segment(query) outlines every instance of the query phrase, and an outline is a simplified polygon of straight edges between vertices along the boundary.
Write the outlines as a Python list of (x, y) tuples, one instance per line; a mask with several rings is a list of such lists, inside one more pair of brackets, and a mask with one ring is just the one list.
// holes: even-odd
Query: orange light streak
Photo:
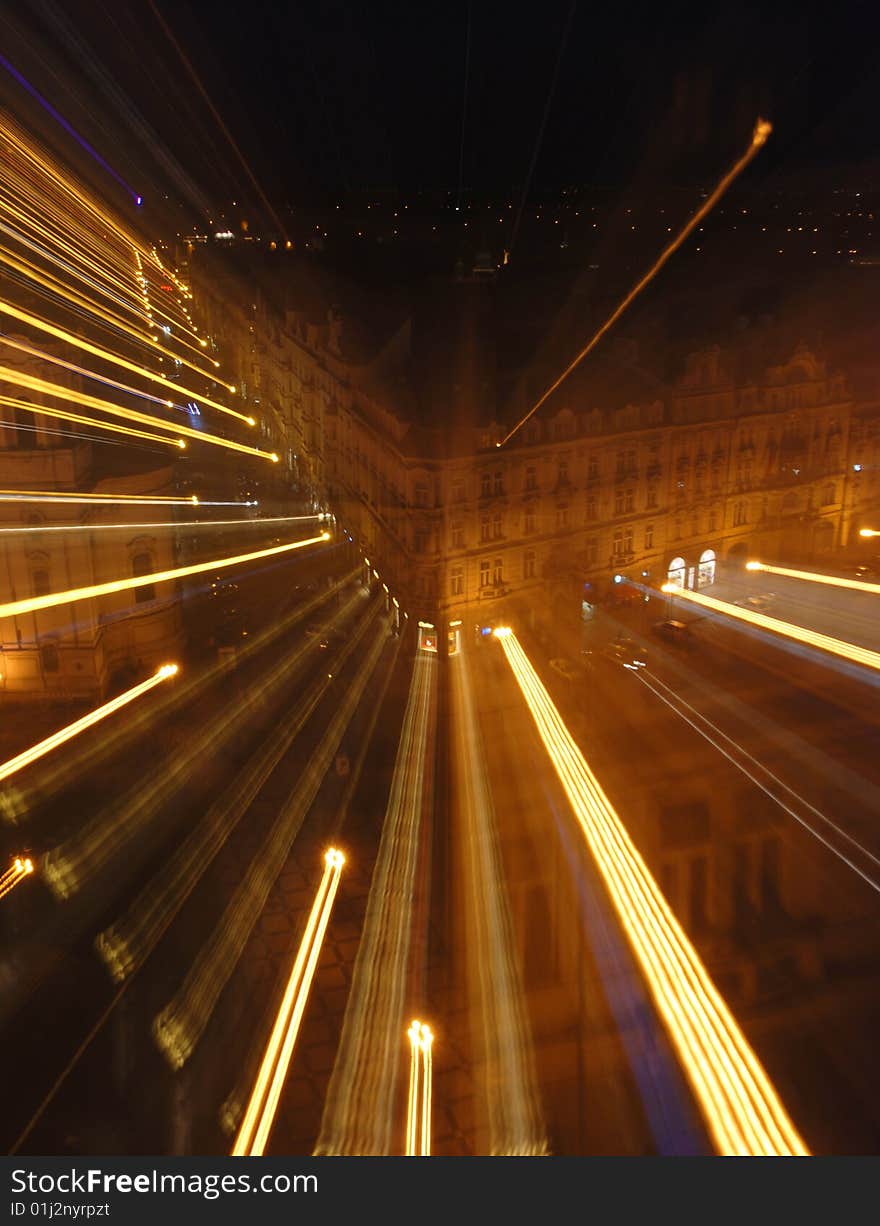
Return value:
[(144, 586), (161, 583), (290, 552), (331, 539), (326, 531), (317, 536), (245, 554), (218, 558), (210, 561), (139, 576), (133, 576), (80, 588), (21, 599), (0, 605), (0, 617), (14, 616), (81, 600), (135, 589)]
[(523, 426), (591, 351), (642, 291), (654, 278), (697, 226), (713, 208), (766, 142), (772, 130), (772, 124), (759, 118), (755, 126), (750, 144), (745, 152), (722, 177), (712, 192), (691, 217), (679, 233), (665, 248), (655, 262), (625, 297), (563, 372), (546, 390), (532, 408), (513, 426), (496, 446), (501, 448)]
[(684, 932), (512, 631), (504, 627), (495, 632), (588, 844), (622, 926), (698, 1102), (717, 1150), (726, 1155), (802, 1155), (808, 1152), (764, 1070), (710, 978), (697, 953)]
[[(59, 409), (35, 404), (26, 400), (0, 395), (0, 404), (16, 408), (34, 415), (55, 418), (132, 437), (141, 438), (167, 446), (177, 447), (182, 450), (186, 445), (181, 438), (172, 438), (128, 426), (124, 426)], [(69, 399), (86, 399), (71, 395)]]
[(10, 868), (0, 878), (0, 900), (14, 889), (26, 877), (34, 872), (34, 866), (32, 860), (26, 857), (17, 857)]
[(801, 580), (876, 594), (880, 593), (880, 584), (842, 577), (834, 576), (779, 567), (756, 561), (751, 561), (746, 564), (747, 571), (756, 571), (774, 574)]
[(782, 636), (805, 644), (873, 669), (880, 669), (880, 653), (767, 615), (743, 608), (732, 603), (681, 588), (667, 583), (661, 590), (677, 597), (713, 610), (735, 619), (743, 621)]
[(10, 777), (94, 725), (177, 674), (179, 668), (175, 663), (163, 666), (151, 677), (65, 727), (0, 765), (0, 781)]
[(345, 858), (339, 850), (331, 849), (324, 854), (325, 867), (264, 1055), (259, 1072), (231, 1152), (231, 1156), (258, 1156), (264, 1153), (289, 1067), (336, 894)]

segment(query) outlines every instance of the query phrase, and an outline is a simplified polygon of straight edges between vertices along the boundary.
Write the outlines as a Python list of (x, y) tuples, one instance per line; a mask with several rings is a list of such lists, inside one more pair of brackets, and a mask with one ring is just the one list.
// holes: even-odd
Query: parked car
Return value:
[(673, 645), (685, 648), (691, 647), (694, 641), (692, 633), (689, 627), (686, 623), (676, 620), (663, 620), (654, 624), (652, 628), (653, 633), (667, 642)]

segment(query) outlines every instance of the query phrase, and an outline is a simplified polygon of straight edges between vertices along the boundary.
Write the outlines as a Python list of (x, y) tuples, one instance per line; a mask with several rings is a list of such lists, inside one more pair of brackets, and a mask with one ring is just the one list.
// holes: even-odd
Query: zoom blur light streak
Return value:
[(0, 765), (0, 781), (6, 779), (149, 691), (178, 673), (178, 667), (175, 663), (163, 666), (151, 677), (65, 727)]
[(880, 670), (880, 653), (794, 624), (723, 601), (681, 588), (673, 584), (664, 584), (661, 591), (777, 634), (873, 669)]
[[(29, 375), (11, 368), (0, 366), (0, 379), (14, 386), (66, 401), (71, 401), (141, 425), (145, 425), (232, 450), (278, 462), (279, 455), (175, 423), (166, 422), (149, 414), (142, 413), (84, 393), (71, 391), (61, 385)], [(56, 408), (41, 404), (29, 406), (29, 411), (47, 416), (70, 417)], [(27, 402), (22, 402), (22, 407), (28, 407)], [(93, 423), (95, 419), (85, 419)]]
[(406, 1156), (430, 1156), (431, 1150), (432, 1055), (433, 1035), (428, 1025), (415, 1019), (407, 1031), (411, 1053), (406, 1132)]
[(200, 500), (197, 495), (181, 496), (108, 494), (100, 493), (60, 493), (52, 491), (39, 491), (0, 489), (0, 501), (18, 501), (49, 503), (110, 505), (163, 505), (186, 506), (238, 506), (247, 507), (259, 505), (256, 501), (224, 501)]
[(66, 525), (41, 525), (10, 528), (0, 528), (0, 536), (78, 532), (127, 531), (132, 532), (167, 529), (177, 531), (184, 527), (187, 531), (208, 528), (231, 527), (259, 527), (275, 523), (285, 523), (319, 519), (324, 518), (319, 514), (301, 516), (268, 517), (259, 519), (217, 520), (190, 520), (182, 522), (174, 520), (150, 522), (126, 522), (110, 524), (98, 524), (90, 523)]
[(248, 1105), (231, 1152), (232, 1156), (259, 1156), (264, 1153), (290, 1063), (336, 894), (345, 857), (340, 850), (330, 849), (325, 853), (323, 874)]
[(802, 1155), (808, 1152), (761, 1065), (735, 1021), (587, 763), (514, 634), (506, 626), (495, 631), (555, 769), (578, 820), (658, 1010), (687, 1075), (718, 1152), (733, 1155)]
[(81, 337), (28, 312), (24, 311), (5, 301), (0, 301), (0, 314), (8, 315), (16, 320), (101, 359), (169, 389), (176, 397), (184, 399), (196, 399), (201, 403), (240, 420), (251, 426), (255, 424), (253, 419), (163, 376), (123, 357), (113, 351), (92, 344)]
[(875, 594), (880, 594), (880, 584), (842, 577), (779, 567), (763, 563), (759, 561), (751, 561), (746, 564), (747, 571), (769, 573), (800, 580)]
[(864, 528), (859, 531), (859, 536), (863, 538), (872, 538), (880, 536), (880, 530)]
[(27, 876), (34, 872), (34, 866), (32, 860), (26, 857), (17, 857), (11, 867), (0, 878), (0, 900), (9, 893)]
[[(54, 408), (49, 409), (45, 406), (16, 398), (0, 395), (0, 405), (17, 409), (37, 416), (50, 417), (130, 437), (143, 439), (163, 445), (184, 449), (186, 445), (183, 439), (165, 436), (131, 426), (125, 426), (61, 409)], [(102, 441), (96, 436), (96, 441)]]
[(80, 588), (23, 599), (0, 605), (0, 617), (15, 616), (25, 613), (91, 598), (135, 589), (140, 587), (169, 581), (286, 553), (328, 540), (331, 536), (327, 531), (319, 535), (290, 543), (244, 554), (218, 558), (210, 561), (139, 576), (133, 576)]

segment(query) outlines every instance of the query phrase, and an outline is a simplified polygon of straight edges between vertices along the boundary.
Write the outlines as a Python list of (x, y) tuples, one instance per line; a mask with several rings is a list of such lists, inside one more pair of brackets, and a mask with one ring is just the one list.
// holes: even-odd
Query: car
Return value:
[(770, 593), (763, 595), (757, 595), (739, 599), (734, 602), (737, 606), (758, 611), (765, 611), (772, 605), (775, 600), (775, 594)]
[(652, 627), (652, 632), (659, 637), (674, 645), (687, 648), (693, 645), (693, 636), (688, 624), (677, 620), (665, 620), (655, 623)]
[(563, 658), (550, 659), (549, 663), (552, 669), (567, 680), (576, 680), (577, 672), (574, 665), (569, 661)]
[(645, 650), (629, 636), (619, 635), (605, 647), (604, 654), (609, 658), (619, 663), (630, 670), (637, 671), (647, 667), (646, 655)]
[(864, 563), (844, 568), (844, 572), (848, 575), (858, 579), (870, 581), (880, 579), (880, 566), (874, 563)]

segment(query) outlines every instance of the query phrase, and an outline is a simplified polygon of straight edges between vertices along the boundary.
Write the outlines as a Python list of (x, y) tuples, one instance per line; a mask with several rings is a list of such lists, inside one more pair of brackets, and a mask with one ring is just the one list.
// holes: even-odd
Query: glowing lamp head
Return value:
[(228, 385), (228, 389), (230, 393), (231, 394), (235, 394), (237, 389), (236, 390), (236, 385)]
[(161, 666), (157, 675), (164, 678), (175, 676), (179, 670), (179, 666), (173, 663)]
[(345, 863), (345, 855), (339, 850), (331, 847), (325, 854), (325, 863), (327, 867), (334, 869), (341, 869)]
[(493, 633), (494, 637), (501, 639), (511, 636), (513, 630), (509, 627), (496, 627)]
[(331, 538), (331, 534), (327, 531), (323, 531), (320, 535), (322, 540), (328, 540)]
[(32, 860), (29, 858), (25, 858), (23, 866), (23, 870), (25, 874), (31, 874), (34, 870), (34, 866)]
[(762, 564), (758, 561), (748, 561), (745, 568), (748, 571), (758, 571), (762, 569)]
[(190, 498), (190, 502), (194, 505), (199, 505), (199, 500), (197, 495), (191, 495)]
[(872, 538), (877, 535), (877, 531), (872, 529), (866, 528), (862, 528), (859, 533), (860, 537), (867, 538)]
[(246, 420), (248, 425), (253, 426), (255, 426), (256, 423), (254, 418), (249, 416)]
[(207, 340), (199, 338), (199, 344), (202, 348), (206, 348), (207, 346)]
[(135, 203), (138, 207), (142, 206), (143, 202), (143, 198), (140, 194), (135, 197)]
[(175, 441), (177, 445), (181, 450), (186, 448), (186, 443), (184, 439), (179, 439)]
[(273, 463), (279, 463), (279, 456), (273, 452), (269, 457)]
[(673, 592), (677, 590), (677, 585), (667, 582), (661, 586), (661, 591), (665, 593), (669, 593)]

